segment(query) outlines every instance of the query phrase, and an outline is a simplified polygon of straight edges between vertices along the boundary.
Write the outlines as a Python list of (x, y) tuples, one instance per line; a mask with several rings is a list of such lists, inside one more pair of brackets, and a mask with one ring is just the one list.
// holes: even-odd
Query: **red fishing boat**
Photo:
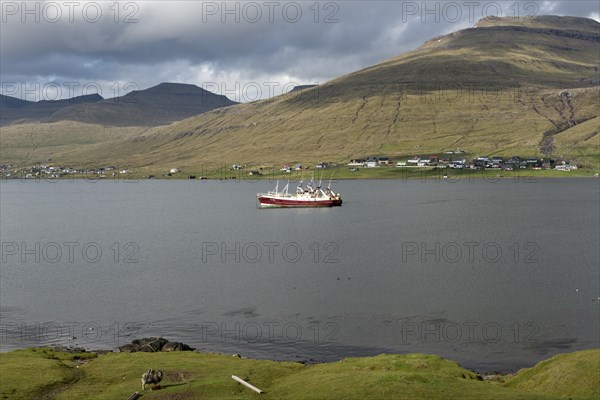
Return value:
[(264, 208), (287, 207), (330, 207), (342, 205), (342, 199), (340, 194), (332, 191), (329, 185), (324, 191), (320, 186), (314, 187), (310, 183), (303, 189), (301, 181), (295, 193), (288, 193), (289, 181), (282, 191), (278, 191), (279, 182), (274, 190), (267, 193), (261, 193), (257, 194), (257, 199), (259, 207)]

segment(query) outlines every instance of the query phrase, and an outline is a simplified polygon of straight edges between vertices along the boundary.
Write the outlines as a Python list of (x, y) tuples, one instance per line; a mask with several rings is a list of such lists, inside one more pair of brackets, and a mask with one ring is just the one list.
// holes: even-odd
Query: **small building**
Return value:
[(485, 168), (486, 164), (486, 161), (478, 158), (478, 159), (473, 160), (472, 164), (472, 168), (475, 169), (481, 169)]
[(552, 160), (550, 160), (544, 159), (543, 161), (542, 159), (541, 166), (545, 169), (551, 169), (553, 165), (553, 164)]
[(450, 168), (457, 169), (461, 169), (465, 168), (465, 164), (458, 161), (454, 161), (448, 164), (449, 169)]
[(378, 160), (378, 164), (381, 165), (389, 165), (391, 162), (389, 158), (387, 157), (379, 157)]
[(570, 161), (566, 161), (565, 160), (561, 161), (557, 161), (555, 164), (554, 168), (555, 170), (564, 171), (568, 171), (575, 170), (578, 168), (576, 163)]
[(364, 166), (365, 160), (361, 159), (352, 159), (347, 165), (350, 167), (360, 167)]
[(181, 171), (177, 168), (171, 168), (169, 172), (172, 174), (178, 173)]

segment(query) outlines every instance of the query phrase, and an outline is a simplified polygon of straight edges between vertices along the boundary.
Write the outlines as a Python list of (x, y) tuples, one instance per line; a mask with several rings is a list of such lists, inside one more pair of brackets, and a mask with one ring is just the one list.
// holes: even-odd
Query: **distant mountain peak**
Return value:
[(36, 103), (42, 104), (44, 103), (53, 104), (73, 104), (90, 102), (91, 103), (101, 101), (105, 99), (97, 93), (92, 93), (94, 94), (90, 94), (72, 97), (73, 98), (58, 100), (41, 100)]
[(307, 84), (303, 85), (298, 85), (292, 88), (293, 89), (288, 92), (290, 93), (295, 92), (312, 88), (318, 86), (315, 84)]
[(87, 100), (92, 100), (97, 101), (104, 100), (104, 99), (101, 95), (97, 93), (93, 93), (93, 94), (84, 95), (82, 96), (76, 97), (76, 99), (79, 98)]
[(0, 109), (3, 108), (20, 108), (25, 107), (31, 104), (34, 104), (34, 102), (24, 100), (13, 97), (0, 94)]
[(548, 28), (574, 30), (588, 31), (600, 33), (600, 23), (590, 18), (565, 16), (547, 15), (524, 17), (505, 17), (489, 16), (481, 19), (474, 25), (478, 27), (507, 26), (522, 26), (534, 28)]
[[(172, 94), (200, 94), (211, 93), (204, 89), (197, 86), (193, 84), (177, 83), (168, 82), (164, 82), (157, 85), (144, 90), (142, 91), (149, 93)], [(217, 95), (212, 93), (210, 94)]]

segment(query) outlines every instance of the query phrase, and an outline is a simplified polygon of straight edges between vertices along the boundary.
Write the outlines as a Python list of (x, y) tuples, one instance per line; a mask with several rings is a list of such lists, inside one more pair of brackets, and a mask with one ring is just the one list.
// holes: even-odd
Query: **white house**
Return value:
[(350, 167), (360, 167), (364, 166), (365, 163), (364, 160), (351, 160), (347, 165)]

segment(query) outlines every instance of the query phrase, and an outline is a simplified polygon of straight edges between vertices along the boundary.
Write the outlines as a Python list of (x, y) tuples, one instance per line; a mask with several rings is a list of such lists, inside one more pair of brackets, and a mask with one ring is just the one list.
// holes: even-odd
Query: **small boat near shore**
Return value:
[(261, 208), (279, 208), (286, 207), (290, 208), (297, 207), (330, 207), (342, 205), (342, 199), (340, 194), (334, 192), (329, 185), (324, 191), (320, 186), (314, 187), (309, 182), (305, 189), (300, 181), (295, 193), (289, 193), (289, 183), (279, 192), (279, 181), (274, 190), (267, 193), (257, 193), (258, 206)]

